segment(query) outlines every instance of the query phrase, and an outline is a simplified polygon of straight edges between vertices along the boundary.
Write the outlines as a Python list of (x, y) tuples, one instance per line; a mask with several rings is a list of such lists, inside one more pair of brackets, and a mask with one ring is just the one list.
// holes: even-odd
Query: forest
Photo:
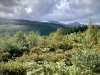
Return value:
[(99, 26), (94, 24), (90, 21), (88, 27), (86, 26), (82, 27), (78, 26), (80, 27), (65, 29), (63, 30), (59, 28), (54, 32), (49, 33), (51, 34), (45, 35), (40, 35), (39, 32), (36, 32), (32, 31), (27, 34), (21, 31), (16, 32), (14, 35), (10, 35), (10, 33), (8, 32), (3, 33), (5, 34), (0, 34), (0, 75), (100, 75), (100, 31)]

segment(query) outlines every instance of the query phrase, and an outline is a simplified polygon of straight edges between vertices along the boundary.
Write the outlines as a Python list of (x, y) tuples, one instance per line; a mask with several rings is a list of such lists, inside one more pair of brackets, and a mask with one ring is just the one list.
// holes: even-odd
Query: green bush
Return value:
[(59, 61), (63, 59), (66, 59), (66, 56), (65, 55), (60, 53), (56, 53), (51, 59), (54, 63), (55, 62)]
[(45, 62), (41, 65), (38, 64), (34, 62), (33, 61), (31, 66), (30, 64), (30, 71), (29, 69), (30, 74), (28, 75), (68, 75), (66, 71), (67, 67), (63, 61), (59, 61), (61, 62), (52, 63), (54, 62)]
[(66, 41), (58, 43), (58, 47), (59, 49), (63, 49), (65, 51), (73, 48), (72, 44), (67, 42), (68, 41)]
[(35, 53), (39, 54), (42, 53), (42, 49), (39, 47), (34, 47), (30, 49), (30, 54)]
[(78, 52), (74, 55), (73, 55), (72, 59), (72, 63), (78, 67), (79, 67), (84, 70), (84, 69), (87, 70), (85, 69), (90, 70), (93, 72), (99, 73), (100, 71), (100, 64), (99, 66), (100, 62), (100, 52), (98, 52), (95, 50), (96, 51), (92, 50), (87, 51), (89, 50), (85, 51), (84, 51), (80, 53)]
[(22, 63), (11, 61), (10, 61), (6, 63), (2, 63), (1, 66), (1, 73), (4, 75), (26, 75), (28, 67), (23, 65), (22, 64)]
[(28, 34), (26, 39), (28, 44), (29, 44), (29, 47), (30, 49), (37, 45), (38, 40), (39, 36), (40, 36), (38, 32), (36, 32), (30, 31), (32, 32), (28, 32), (30, 33)]
[(30, 58), (28, 59), (33, 60), (37, 62), (38, 61), (43, 61), (45, 58), (45, 54), (41, 54), (39, 55), (35, 53), (32, 54), (28, 57)]
[(17, 58), (17, 61), (20, 62), (25, 62), (30, 61), (29, 56), (29, 55), (24, 53), (21, 57)]
[(55, 63), (51, 62), (45, 62), (43, 65), (43, 69), (44, 75), (48, 75), (46, 74), (51, 75), (68, 75), (66, 71), (67, 67), (64, 62), (65, 61), (60, 61)]

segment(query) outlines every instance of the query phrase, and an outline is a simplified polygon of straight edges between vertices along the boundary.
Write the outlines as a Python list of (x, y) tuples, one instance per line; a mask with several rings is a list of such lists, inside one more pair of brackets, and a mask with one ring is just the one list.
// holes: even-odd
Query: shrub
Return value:
[(60, 61), (55, 63), (53, 62), (47, 62), (49, 63), (45, 62), (43, 65), (43, 69), (44, 75), (68, 75), (66, 71), (67, 68), (64, 62), (62, 61)]
[(56, 62), (61, 60), (62, 59), (66, 59), (66, 56), (64, 54), (58, 53), (56, 54), (50, 59), (54, 62)]
[(73, 55), (72, 59), (72, 63), (77, 66), (81, 68), (82, 69), (83, 69), (87, 70), (85, 69), (90, 70), (94, 72), (99, 73), (100, 71), (99, 67), (100, 69), (100, 64), (99, 66), (100, 62), (100, 52), (97, 52), (93, 50), (91, 51), (92, 50), (88, 51), (89, 50), (85, 51), (81, 52), (83, 53), (79, 53), (79, 52), (74, 55)]
[(30, 53), (32, 54), (33, 53), (37, 53), (38, 54), (42, 53), (42, 51), (40, 47), (34, 47), (30, 49)]
[(33, 60), (37, 62), (38, 61), (43, 61), (45, 59), (45, 55), (43, 54), (38, 55), (35, 53), (32, 54), (28, 57), (30, 58), (28, 59)]
[(21, 31), (17, 32), (12, 38), (10, 44), (11, 42), (11, 47), (9, 48), (11, 48), (10, 52), (15, 53), (17, 53), (13, 51), (15, 51), (23, 53), (24, 52), (27, 50), (28, 50), (28, 44), (27, 43), (25, 34)]
[(61, 29), (58, 29), (57, 31), (50, 34), (48, 38), (49, 41), (50, 39), (49, 45), (53, 46), (57, 46), (57, 43), (61, 41), (62, 41), (63, 37), (62, 39)]
[(30, 32), (29, 33), (26, 39), (27, 39), (27, 43), (29, 44), (29, 48), (31, 48), (37, 45), (39, 35), (37, 31), (36, 33), (32, 31)]
[(25, 67), (22, 63), (10, 61), (6, 63), (2, 63), (1, 66), (2, 64), (1, 69), (1, 71), (3, 75), (26, 75), (27, 71), (25, 71), (29, 68), (26, 66)]
[(23, 56), (22, 56), (16, 60), (20, 62), (25, 62), (33, 60), (37, 62), (38, 61), (43, 61), (44, 60), (46, 55), (45, 54), (41, 54), (39, 55), (35, 53), (31, 54), (23, 54)]
[(67, 67), (66, 72), (67, 70), (67, 75), (81, 75), (81, 69), (78, 67), (74, 65), (72, 66)]
[(39, 54), (37, 61), (43, 61), (44, 60), (46, 55), (45, 54), (41, 54), (40, 56)]
[(59, 49), (63, 49), (65, 51), (73, 48), (72, 44), (67, 42), (68, 41), (66, 41), (58, 43), (58, 47)]
[(22, 56), (17, 59), (17, 61), (21, 62), (25, 62), (30, 60), (29, 57), (29, 55), (24, 53)]
[(51, 52), (55, 52), (56, 50), (54, 45), (49, 47), (50, 48), (49, 51)]
[(6, 52), (7, 53), (2, 53), (1, 55), (1, 59), (5, 62), (6, 60), (7, 62), (9, 58), (10, 59), (12, 57), (10, 53)]
[(63, 49), (58, 49), (57, 48), (56, 53), (63, 53), (64, 52)]
[(71, 52), (74, 52), (70, 50), (65, 52), (65, 56), (70, 58), (71, 59), (73, 53)]
[(97, 64), (96, 63), (94, 69), (93, 67), (93, 72), (98, 73), (100, 74), (100, 63)]
[(71, 60), (72, 56), (75, 52), (74, 50), (68, 50), (70, 51), (66, 51), (65, 54), (66, 58), (65, 63), (67, 66), (72, 66), (72, 64)]

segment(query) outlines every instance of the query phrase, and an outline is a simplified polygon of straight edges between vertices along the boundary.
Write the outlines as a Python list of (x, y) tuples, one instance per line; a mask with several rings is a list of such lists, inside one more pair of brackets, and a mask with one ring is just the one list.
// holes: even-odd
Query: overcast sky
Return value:
[(92, 18), (95, 23), (100, 23), (100, 0), (0, 0), (0, 17), (6, 18), (23, 19), (31, 20), (42, 21), (52, 21), (50, 20), (58, 21), (64, 23), (76, 21), (83, 23), (87, 23), (89, 18)]

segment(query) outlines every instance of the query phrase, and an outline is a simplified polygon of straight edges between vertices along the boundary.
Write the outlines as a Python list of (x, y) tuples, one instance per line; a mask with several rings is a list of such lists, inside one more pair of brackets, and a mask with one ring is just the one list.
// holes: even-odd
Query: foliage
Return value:
[(59, 61), (63, 59), (66, 59), (66, 56), (64, 54), (58, 53), (54, 55), (51, 59), (54, 63), (55, 62)]
[(38, 41), (39, 34), (36, 32), (31, 31), (27, 36), (27, 41), (30, 49), (35, 46), (37, 45), (37, 41)]
[(65, 51), (73, 48), (72, 44), (70, 42), (66, 41), (61, 41), (63, 42), (59, 42), (58, 45), (57, 45), (59, 49), (63, 49)]
[(46, 54), (45, 56), (45, 54), (41, 54), (39, 55), (35, 53), (31, 53), (33, 54), (23, 54), (23, 56), (22, 56), (16, 60), (20, 62), (25, 62), (32, 61), (32, 60), (37, 62), (40, 61), (44, 61), (45, 59)]
[(96, 44), (98, 43), (98, 30), (100, 28), (96, 25), (93, 26), (93, 24), (91, 20), (89, 22), (88, 31), (87, 29), (86, 39), (87, 43)]
[(34, 62), (30, 65), (32, 66), (29, 70), (30, 74), (33, 75), (37, 74), (42, 75), (48, 75), (46, 74), (51, 75), (66, 75), (67, 74), (66, 69), (67, 68), (64, 63), (65, 62), (61, 61), (59, 62), (54, 63), (52, 62), (46, 62), (41, 65), (37, 64)]
[[(81, 32), (81, 26), (78, 26), (75, 31), (77, 32), (74, 32), (74, 27), (70, 32), (73, 32), (69, 34), (69, 32), (67, 34), (63, 34), (63, 30), (62, 29), (58, 29), (57, 31), (51, 33), (47, 36), (40, 36), (42, 35), (38, 33), (33, 31), (27, 34), (26, 34), (21, 31), (15, 33), (17, 34), (10, 36), (10, 33), (0, 34), (0, 62), (4, 62), (2, 63), (0, 63), (0, 73), (4, 73), (8, 72), (10, 73), (14, 72), (15, 74), (13, 75), (24, 75), (22, 74), (18, 74), (20, 70), (21, 72), (20, 68), (24, 70), (22, 71), (24, 74), (25, 75), (27, 71), (27, 75), (99, 75), (100, 73), (100, 42), (99, 44), (100, 38), (99, 27), (95, 25), (94, 26), (90, 20), (90, 22), (88, 28), (86, 32), (84, 32), (84, 26), (83, 28), (83, 32)], [(28, 70), (27, 70), (23, 64), (28, 64), (29, 67)], [(14, 60), (15, 61), (10, 61), (10, 60)], [(18, 72), (16, 72), (17, 70)], [(5, 73), (4, 75), (6, 75)]]
[(86, 50), (88, 51), (77, 52), (74, 56), (73, 54), (72, 63), (78, 67), (82, 68), (80, 69), (85, 69), (90, 70), (94, 72), (98, 72), (97, 73), (100, 71), (99, 67), (100, 67), (99, 63), (100, 65), (100, 52), (95, 52), (95, 50), (88, 50), (90, 51)]
[(56, 46), (55, 47), (57, 46), (57, 42), (63, 41), (62, 40), (62, 38), (61, 29), (59, 29), (55, 32), (50, 34), (48, 38), (48, 40), (53, 40), (49, 42), (50, 44), (48, 45), (52, 46)]
[(33, 53), (41, 54), (42, 52), (41, 48), (39, 47), (34, 47), (30, 49), (30, 53), (32, 54)]
[(82, 32), (83, 32), (87, 30), (89, 28), (86, 26), (78, 26), (76, 27), (71, 27), (63, 29), (62, 32), (63, 35), (74, 33), (77, 32), (75, 33)]
[(43, 54), (39, 54), (41, 55), (35, 54), (34, 53), (30, 55), (29, 58), (29, 59), (33, 60), (37, 62), (38, 61), (43, 61), (45, 59), (45, 55)]
[(6, 63), (2, 63), (1, 66), (1, 73), (4, 75), (26, 75), (26, 71), (27, 72), (26, 70), (29, 68), (21, 63), (10, 61)]

